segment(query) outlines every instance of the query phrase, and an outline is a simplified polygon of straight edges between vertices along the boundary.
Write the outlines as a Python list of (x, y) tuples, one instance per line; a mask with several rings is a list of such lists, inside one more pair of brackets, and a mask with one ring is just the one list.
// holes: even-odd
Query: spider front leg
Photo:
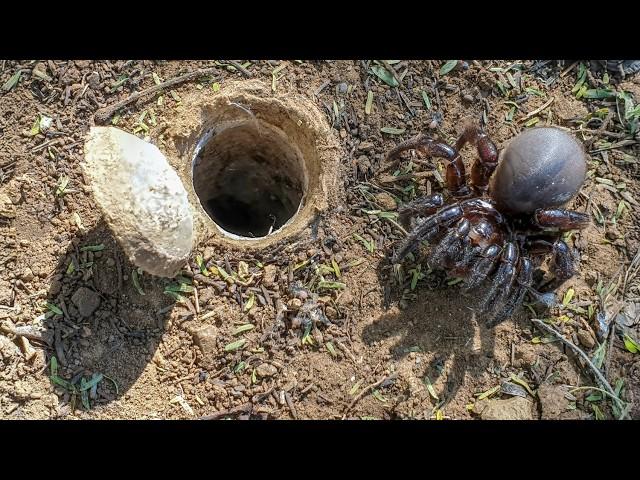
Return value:
[(490, 178), (498, 164), (498, 151), (496, 146), (487, 134), (479, 127), (475, 125), (468, 125), (457, 141), (455, 147), (456, 151), (460, 151), (467, 142), (476, 146), (479, 157), (473, 165), (471, 175), (471, 185), (480, 195), (487, 191)]
[(409, 253), (418, 247), (421, 241), (427, 241), (433, 238), (439, 232), (441, 227), (448, 227), (454, 222), (462, 218), (463, 214), (462, 208), (458, 205), (452, 205), (427, 218), (416, 227), (406, 238), (402, 243), (392, 258), (392, 263), (397, 264)]
[(435, 213), (439, 208), (443, 206), (444, 202), (443, 196), (438, 193), (432, 195), (418, 198), (400, 206), (398, 212), (400, 223), (407, 227), (409, 218), (416, 215), (430, 215)]
[(555, 276), (561, 283), (570, 278), (575, 274), (575, 269), (573, 257), (567, 243), (560, 239), (552, 240), (537, 239), (526, 243), (531, 253), (535, 255), (542, 255), (548, 253), (552, 253), (553, 257), (551, 268)]
[(434, 248), (430, 256), (430, 263), (445, 268), (450, 267), (449, 262), (458, 260), (463, 251), (464, 242), (470, 230), (470, 223), (468, 219), (462, 218), (458, 223), (455, 228), (448, 232), (438, 243)]
[[(560, 232), (564, 232), (572, 230), (582, 229), (589, 225), (590, 221), (590, 215), (569, 210), (553, 209), (538, 209), (534, 215), (534, 220), (537, 226), (545, 230), (556, 230)], [(568, 245), (563, 241), (559, 239), (550, 245), (550, 249), (553, 253), (553, 269), (554, 273), (559, 280), (563, 281), (573, 276), (575, 272), (574, 262)], [(539, 243), (544, 243), (544, 241), (539, 241)]]
[(555, 230), (561, 232), (582, 229), (588, 226), (590, 222), (590, 215), (563, 209), (537, 209), (534, 214), (534, 221), (536, 225), (544, 230), (551, 231)]
[(464, 164), (458, 150), (442, 142), (437, 142), (425, 135), (421, 134), (398, 145), (387, 154), (387, 160), (393, 160), (401, 153), (407, 150), (414, 149), (424, 154), (438, 158), (445, 158), (448, 162), (446, 168), (446, 181), (447, 187), (453, 196), (462, 197), (469, 195), (469, 188), (466, 183)]

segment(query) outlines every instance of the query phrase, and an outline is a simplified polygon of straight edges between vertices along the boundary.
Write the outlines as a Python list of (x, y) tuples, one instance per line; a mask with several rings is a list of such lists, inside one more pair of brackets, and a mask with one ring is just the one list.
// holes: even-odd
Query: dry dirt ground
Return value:
[[(395, 88), (382, 61), (240, 61), (248, 73), (225, 62), (107, 61), (0, 61), (0, 419), (173, 419), (177, 418), (348, 419), (590, 419), (640, 417), (640, 356), (631, 342), (639, 340), (640, 286), (632, 260), (638, 251), (640, 202), (636, 105), (640, 100), (640, 78), (621, 79), (582, 69), (580, 63), (557, 66), (529, 61), (460, 61), (447, 73), (444, 61), (388, 61), (401, 83)], [(183, 97), (215, 96), (227, 82), (250, 79), (266, 83), (272, 95), (300, 93), (316, 103), (341, 148), (337, 187), (330, 192), (329, 205), (299, 235), (260, 251), (241, 250), (214, 239), (198, 244), (178, 281), (137, 274), (107, 228), (81, 172), (84, 138), (98, 109), (190, 71), (212, 67), (212, 72), (144, 97), (124, 107), (108, 122), (163, 147), (184, 110)], [(590, 153), (588, 180), (570, 207), (593, 215), (592, 226), (568, 238), (579, 260), (578, 274), (559, 289), (558, 298), (566, 304), (547, 310), (530, 303), (493, 330), (476, 321), (472, 308), (481, 298), (463, 297), (455, 280), (417, 260), (404, 264), (402, 286), (391, 282), (387, 255), (402, 236), (393, 213), (401, 202), (443, 188), (441, 161), (430, 168), (404, 160), (397, 171), (383, 172), (385, 153), (399, 142), (423, 131), (452, 142), (466, 119), (485, 119), (488, 132), (501, 148), (522, 129), (548, 124), (570, 128)], [(531, 317), (545, 319), (593, 359), (624, 404), (603, 395), (586, 362), (530, 321)], [(578, 98), (581, 80), (589, 92), (627, 92), (626, 97)], [(467, 147), (462, 153), (468, 166), (476, 153)], [(600, 321), (610, 325), (604, 337), (598, 335)], [(178, 282), (186, 292), (164, 293)], [(201, 256), (208, 276), (203, 275), (195, 257)]]

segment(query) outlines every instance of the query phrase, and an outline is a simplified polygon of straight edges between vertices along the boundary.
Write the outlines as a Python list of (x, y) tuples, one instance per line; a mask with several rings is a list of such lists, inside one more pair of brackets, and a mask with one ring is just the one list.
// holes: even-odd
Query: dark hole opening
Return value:
[(273, 127), (263, 122), (252, 122), (233, 126), (214, 132), (203, 144), (194, 161), (193, 174), (194, 187), (202, 206), (214, 222), (226, 232), (242, 237), (255, 238), (267, 236), (282, 227), (297, 213), (304, 195), (305, 176), (303, 160), (298, 149), (289, 143), (283, 134)]

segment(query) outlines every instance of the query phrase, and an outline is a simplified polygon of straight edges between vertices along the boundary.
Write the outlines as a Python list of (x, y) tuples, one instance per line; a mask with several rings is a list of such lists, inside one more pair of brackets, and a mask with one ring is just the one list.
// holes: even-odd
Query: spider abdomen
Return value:
[(584, 151), (580, 144), (570, 135), (558, 128), (550, 127), (539, 127), (522, 132), (510, 142), (503, 152), (500, 161), (490, 184), (489, 195), (496, 203), (500, 211), (512, 214), (532, 214), (536, 209), (553, 208), (562, 206), (578, 193), (585, 179), (586, 171), (586, 159)]

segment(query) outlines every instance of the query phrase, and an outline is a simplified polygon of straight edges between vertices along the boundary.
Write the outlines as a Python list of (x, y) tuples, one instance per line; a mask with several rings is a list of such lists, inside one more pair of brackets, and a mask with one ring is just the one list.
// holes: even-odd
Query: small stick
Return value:
[(236, 407), (231, 408), (226, 410), (223, 410), (213, 414), (202, 416), (197, 419), (201, 420), (216, 420), (229, 415), (233, 415), (241, 413), (246, 413), (251, 411), (253, 407), (253, 404), (249, 402)]
[(253, 77), (253, 74), (238, 62), (231, 60), (227, 60), (227, 62), (237, 69), (245, 76), (250, 78)]
[(573, 351), (583, 358), (594, 373), (596, 378), (605, 389), (619, 404), (623, 403), (617, 396), (609, 383), (599, 370), (591, 361), (587, 355), (578, 347), (574, 343), (570, 341), (555, 329), (549, 325), (545, 324), (541, 319), (531, 319), (532, 322), (547, 332), (552, 334), (566, 345), (570, 347)]
[(574, 69), (577, 64), (578, 66), (579, 61), (576, 61), (573, 63), (562, 72), (561, 71), (560, 76), (561, 78), (565, 76), (569, 73)]
[(383, 377), (382, 379), (366, 387), (353, 399), (351, 403), (345, 411), (341, 420), (345, 420), (347, 414), (360, 399), (366, 394), (370, 391), (382, 384), (388, 377)]
[(200, 314), (201, 311), (199, 301), (198, 292), (197, 287), (194, 287), (194, 292), (195, 308), (196, 314)]
[(284, 397), (285, 395), (285, 400), (289, 409), (291, 414), (295, 420), (298, 420), (297, 414), (291, 396), (288, 392), (285, 392)]
[(523, 122), (534, 116), (542, 111), (552, 104), (555, 99), (553, 96), (551, 99), (540, 107), (527, 114), (526, 116), (519, 120), (519, 122)]
[(166, 81), (158, 85), (155, 85), (142, 91), (134, 93), (126, 99), (120, 101), (96, 111), (94, 115), (94, 121), (97, 123), (105, 123), (118, 110), (134, 102), (140, 98), (157, 92), (166, 88), (171, 87), (184, 82), (192, 80), (201, 76), (217, 72), (220, 67), (211, 67), (190, 72)]

